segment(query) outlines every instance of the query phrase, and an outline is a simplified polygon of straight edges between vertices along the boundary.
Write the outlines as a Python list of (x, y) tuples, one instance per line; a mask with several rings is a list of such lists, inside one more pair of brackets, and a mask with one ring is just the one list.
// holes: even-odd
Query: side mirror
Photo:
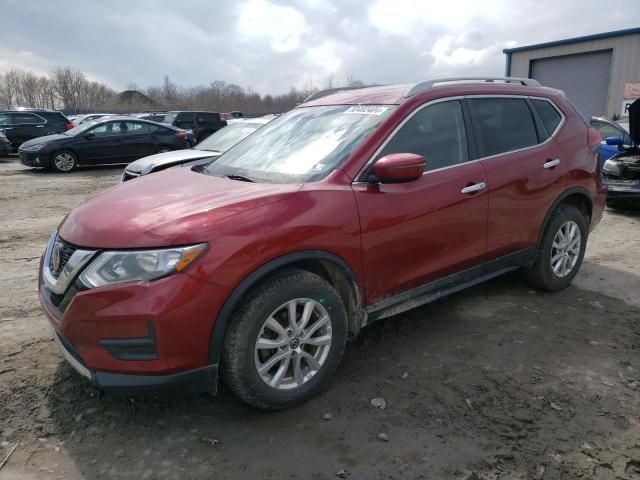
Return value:
[(95, 137), (95, 133), (91, 132), (90, 132), (84, 135), (85, 140), (86, 139), (91, 139)]
[(383, 183), (398, 183), (414, 181), (421, 177), (425, 169), (426, 161), (422, 156), (410, 153), (394, 153), (386, 155), (375, 162), (374, 167), (374, 173), (378, 180)]
[(606, 137), (606, 144), (609, 145), (619, 145), (617, 146), (623, 145), (623, 141), (622, 137), (616, 136)]

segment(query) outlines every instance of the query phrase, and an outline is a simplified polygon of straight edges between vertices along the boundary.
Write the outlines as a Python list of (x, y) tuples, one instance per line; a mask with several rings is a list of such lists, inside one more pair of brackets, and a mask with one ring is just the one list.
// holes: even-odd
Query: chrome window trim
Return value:
[(57, 233), (53, 233), (49, 240), (45, 254), (42, 269), (43, 280), (47, 288), (55, 294), (63, 294), (67, 289), (70, 283), (74, 280), (77, 275), (88, 263), (96, 254), (98, 250), (90, 250), (76, 249), (69, 259), (56, 280), (49, 267), (52, 251), (58, 237)]
[(406, 123), (416, 114), (421, 110), (433, 104), (451, 100), (455, 100), (481, 98), (514, 98), (544, 100), (549, 102), (561, 116), (561, 121), (555, 130), (545, 141), (530, 146), (486, 156), (441, 168), (423, 172), (423, 176), (427, 174), (433, 173), (474, 163), (485, 160), (489, 160), (500, 156), (517, 153), (539, 147), (545, 145), (551, 141), (564, 124), (566, 118), (563, 112), (556, 106), (554, 102), (547, 98), (528, 95), (488, 94), (478, 94), (476, 95), (468, 95), (439, 98), (426, 103), (418, 107), (405, 118), (389, 135), (381, 145), (374, 153), (356, 176), (356, 180), (351, 184), (365, 184), (370, 183), (361, 177), (389, 142)]

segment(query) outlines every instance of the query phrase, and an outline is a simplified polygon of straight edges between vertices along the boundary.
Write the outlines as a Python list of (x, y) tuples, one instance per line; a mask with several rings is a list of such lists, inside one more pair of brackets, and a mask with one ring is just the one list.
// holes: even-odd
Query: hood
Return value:
[(138, 173), (144, 172), (145, 170), (150, 171), (153, 167), (175, 165), (189, 161), (205, 158), (214, 157), (218, 156), (219, 154), (209, 151), (201, 150), (188, 149), (184, 150), (179, 150), (148, 156), (137, 160), (133, 162), (126, 167), (127, 171)]
[(73, 137), (67, 135), (59, 134), (50, 135), (39, 137), (34, 138), (25, 142), (20, 145), (22, 147), (27, 147), (31, 146), (45, 143), (49, 143), (72, 139)]
[(254, 208), (285, 199), (293, 195), (301, 188), (301, 184), (267, 184), (238, 181), (196, 173), (188, 169), (172, 169), (143, 177), (134, 182), (121, 183), (93, 197), (72, 211), (63, 221), (58, 230), (61, 237), (76, 246), (92, 248), (133, 248), (170, 246), (178, 236), (205, 223), (210, 224), (216, 220)]
[(632, 103), (629, 108), (629, 131), (632, 141), (635, 146), (640, 146), (640, 97)]

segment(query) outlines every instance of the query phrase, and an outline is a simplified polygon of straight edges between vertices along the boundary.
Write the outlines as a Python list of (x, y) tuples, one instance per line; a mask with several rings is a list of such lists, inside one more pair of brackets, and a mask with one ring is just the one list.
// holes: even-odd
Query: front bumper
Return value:
[[(130, 390), (177, 386), (182, 389), (215, 392), (216, 386), (217, 365), (209, 365), (210, 341), (217, 314), (227, 295), (227, 289), (210, 282), (204, 282), (185, 273), (179, 273), (151, 282), (133, 282), (85, 290), (78, 288), (75, 279), (87, 263), (83, 263), (87, 251), (78, 249), (81, 260), (77, 269), (70, 269), (67, 277), (60, 275), (59, 279), (68, 280), (68, 288), (51, 282), (48, 264), (54, 236), (41, 261), (38, 290), (41, 304), (54, 331), (54, 336), (68, 362), (83, 376), (103, 389)], [(73, 256), (67, 262), (71, 265), (76, 260)]]
[(640, 180), (617, 180), (606, 178), (604, 181), (608, 188), (607, 199), (610, 200), (631, 200), (640, 199)]
[(145, 375), (123, 374), (95, 371), (88, 368), (70, 343), (52, 328), (52, 334), (56, 344), (69, 364), (82, 376), (101, 389), (114, 392), (131, 394), (162, 390), (173, 390), (183, 392), (208, 392), (213, 394), (217, 393), (218, 365), (210, 365), (188, 371), (167, 375)]
[(43, 168), (49, 166), (49, 154), (42, 152), (27, 152), (18, 150), (18, 155), (20, 162), (24, 165), (30, 167)]

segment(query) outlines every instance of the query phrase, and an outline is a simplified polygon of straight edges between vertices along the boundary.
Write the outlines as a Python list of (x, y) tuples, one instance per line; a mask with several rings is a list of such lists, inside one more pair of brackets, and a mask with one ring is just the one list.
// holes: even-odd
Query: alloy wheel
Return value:
[(67, 172), (73, 169), (75, 164), (75, 159), (71, 154), (64, 152), (55, 155), (54, 161), (55, 165), (60, 171)]
[(551, 255), (551, 266), (555, 275), (559, 277), (564, 277), (570, 274), (577, 262), (580, 253), (581, 243), (581, 235), (579, 226), (573, 221), (566, 221), (559, 229), (556, 234), (552, 244)]
[(321, 369), (327, 358), (332, 343), (332, 326), (330, 317), (325, 308), (317, 301), (306, 298), (296, 298), (285, 303), (272, 312), (262, 326), (255, 344), (255, 367), (260, 377), (267, 385), (279, 390), (290, 390), (299, 387), (308, 381)]

